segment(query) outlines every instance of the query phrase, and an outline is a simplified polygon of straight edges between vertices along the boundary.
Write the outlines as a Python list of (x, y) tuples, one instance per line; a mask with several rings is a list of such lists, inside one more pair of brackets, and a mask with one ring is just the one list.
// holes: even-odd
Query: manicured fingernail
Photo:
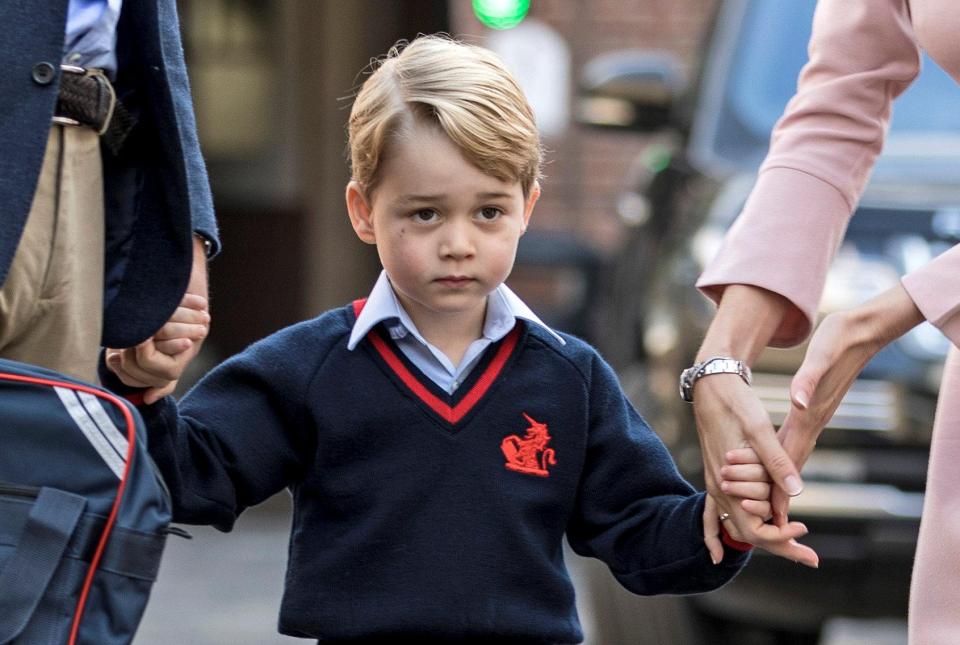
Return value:
[(803, 485), (799, 478), (793, 475), (791, 475), (785, 478), (786, 492), (791, 496), (795, 496), (800, 494), (803, 490)]
[(799, 391), (794, 398), (796, 403), (801, 409), (805, 409), (808, 407), (809, 401), (805, 393)]

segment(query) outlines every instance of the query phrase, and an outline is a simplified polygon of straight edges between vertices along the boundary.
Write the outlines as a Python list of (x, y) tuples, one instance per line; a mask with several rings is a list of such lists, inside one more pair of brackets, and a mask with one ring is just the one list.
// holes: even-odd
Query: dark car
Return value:
[[(607, 319), (617, 321), (616, 344), (606, 347), (638, 407), (669, 446), (686, 477), (702, 486), (702, 463), (691, 408), (677, 396), (677, 376), (692, 360), (712, 315), (712, 305), (692, 286), (742, 207), (768, 146), (770, 131), (793, 92), (805, 58), (815, 0), (740, 0), (719, 5), (697, 82), (686, 86), (675, 62), (661, 52), (617, 52), (592, 61), (584, 71), (578, 114), (581, 123), (654, 133), (632, 172), (633, 189), (619, 201), (630, 236), (609, 283)], [(812, 570), (758, 551), (745, 571), (723, 590), (684, 601), (700, 622), (700, 640), (711, 643), (829, 643), (839, 624), (854, 631), (892, 623), (894, 633), (904, 634), (910, 571), (919, 524), (935, 401), (948, 341), (926, 322), (879, 353), (864, 369), (835, 414), (803, 472), (807, 490), (792, 501), (792, 518), (805, 522), (812, 532), (804, 540), (821, 556), (820, 570)], [(926, 56), (922, 74), (896, 103), (889, 138), (827, 278), (820, 313), (851, 307), (892, 286), (901, 276), (960, 241), (960, 88)], [(789, 407), (788, 384), (802, 358), (804, 347), (765, 351), (754, 365), (754, 386), (775, 424), (781, 423)], [(689, 642), (689, 637), (663, 637), (658, 642)]]

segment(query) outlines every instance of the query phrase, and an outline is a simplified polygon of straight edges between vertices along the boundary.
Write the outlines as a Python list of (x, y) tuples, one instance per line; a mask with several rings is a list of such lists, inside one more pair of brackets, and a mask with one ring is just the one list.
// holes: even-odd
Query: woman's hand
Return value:
[[(811, 339), (805, 358), (791, 383), (791, 408), (779, 432), (780, 440), (786, 452), (798, 467), (802, 467), (812, 451), (819, 434), (832, 417), (849, 388), (867, 363), (881, 348), (922, 321), (923, 317), (903, 287), (899, 284), (864, 304), (848, 311), (835, 313), (824, 318)], [(771, 497), (774, 523), (784, 523), (789, 500), (783, 492), (774, 490)]]
[[(795, 494), (803, 489), (798, 470), (780, 444), (769, 417), (756, 394), (736, 375), (716, 374), (697, 379), (694, 388), (694, 409), (703, 457), (706, 487), (719, 509), (730, 514), (725, 526), (733, 529), (745, 541), (792, 560), (816, 567), (818, 560), (814, 551), (795, 542), (795, 538), (806, 533), (806, 529), (797, 523), (773, 525), (741, 508), (741, 497), (729, 495), (720, 488), (720, 470), (725, 464), (727, 451), (748, 446), (755, 449), (773, 483)], [(791, 305), (785, 298), (775, 293), (752, 285), (732, 284), (725, 287), (718, 310), (708, 330), (697, 358), (701, 361), (712, 356), (730, 356), (751, 364), (770, 340)]]
[[(718, 512), (730, 513), (726, 526), (733, 539), (753, 544), (775, 554), (812, 567), (818, 566), (818, 557), (814, 550), (795, 541), (809, 531), (800, 522), (791, 522), (778, 525), (766, 523), (765, 517), (752, 513), (742, 506), (743, 497), (740, 490), (723, 491), (721, 470), (726, 464), (726, 456), (729, 451), (751, 445), (763, 461), (765, 472), (772, 476), (775, 467), (782, 482), (796, 476), (795, 487), (802, 486), (793, 463), (780, 444), (769, 417), (756, 396), (737, 375), (718, 375), (701, 378), (697, 383), (693, 401), (704, 461), (706, 487)], [(714, 518), (705, 516), (705, 534), (716, 534)], [(716, 557), (716, 545), (709, 539), (707, 544), (712, 556)], [(763, 484), (768, 492), (770, 486)]]

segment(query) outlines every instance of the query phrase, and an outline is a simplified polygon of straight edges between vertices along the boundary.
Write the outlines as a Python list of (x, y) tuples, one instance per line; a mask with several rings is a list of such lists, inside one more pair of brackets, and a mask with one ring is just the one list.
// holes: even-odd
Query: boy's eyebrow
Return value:
[(491, 199), (512, 198), (512, 194), (505, 192), (486, 192), (482, 193), (478, 193), (477, 197), (482, 200)]
[[(411, 194), (407, 195), (403, 195), (397, 198), (396, 203), (403, 205), (417, 203), (444, 203), (447, 199), (447, 195), (443, 194)], [(482, 192), (475, 195), (476, 200), (504, 199), (508, 199), (512, 197), (511, 193), (497, 191), (491, 192)]]
[(396, 201), (401, 204), (415, 203), (436, 202), (445, 200), (445, 196), (440, 194), (434, 195), (422, 194), (411, 194), (409, 195), (401, 195)]

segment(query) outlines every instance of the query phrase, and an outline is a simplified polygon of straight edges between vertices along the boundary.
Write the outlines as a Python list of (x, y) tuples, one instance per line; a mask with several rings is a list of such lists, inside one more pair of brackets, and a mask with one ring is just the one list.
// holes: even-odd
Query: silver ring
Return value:
[(726, 512), (722, 512), (718, 517), (719, 517), (719, 521), (722, 522), (730, 518), (730, 513)]

